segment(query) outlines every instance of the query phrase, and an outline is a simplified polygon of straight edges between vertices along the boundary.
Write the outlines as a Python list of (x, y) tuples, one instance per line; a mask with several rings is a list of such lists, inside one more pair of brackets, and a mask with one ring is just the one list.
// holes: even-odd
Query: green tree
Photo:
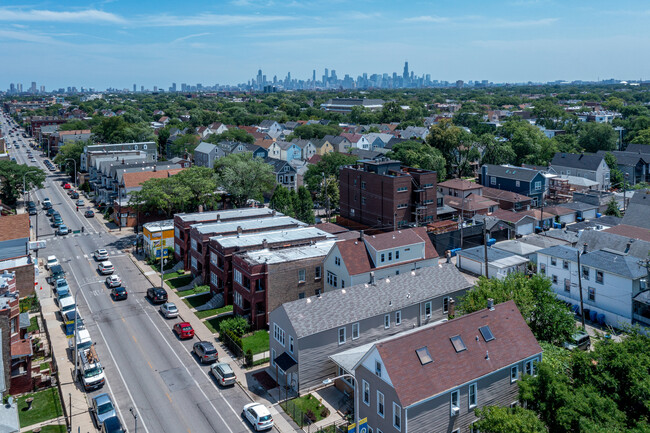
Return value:
[(174, 140), (171, 146), (172, 156), (181, 156), (186, 153), (193, 154), (194, 150), (199, 143), (199, 139), (197, 135), (191, 134), (185, 134), (180, 136)]
[(389, 158), (397, 160), (408, 166), (428, 170), (435, 170), (437, 173), (438, 181), (443, 181), (446, 177), (446, 161), (439, 150), (425, 143), (409, 140), (402, 142), (396, 143), (387, 155)]
[(281, 185), (278, 185), (275, 189), (270, 201), (270, 207), (283, 214), (294, 217), (295, 216), (294, 205), (290, 192), (288, 189)]
[(617, 133), (609, 123), (603, 123), (587, 122), (581, 128), (578, 137), (578, 143), (585, 151), (594, 153), (600, 150), (610, 151), (616, 149), (617, 139)]
[(262, 202), (264, 193), (270, 192), (276, 184), (275, 176), (270, 165), (258, 158), (254, 158), (252, 152), (245, 152), (231, 154), (219, 159), (215, 163), (215, 172), (217, 173), (218, 185), (231, 195), (233, 203), (236, 207), (243, 207), (247, 206), (248, 200), (253, 199)]
[(23, 190), (23, 179), (26, 191), (28, 191), (34, 188), (38, 189), (43, 188), (43, 184), (45, 180), (45, 175), (44, 171), (36, 167), (32, 167), (7, 160), (0, 160), (0, 198), (2, 202), (8, 206), (15, 207), (19, 196)]
[(335, 125), (323, 125), (316, 123), (318, 124), (301, 125), (296, 127), (293, 131), (288, 138), (288, 142), (293, 138), (310, 139), (314, 138), (321, 139), (327, 135), (334, 135), (336, 136), (340, 134), (341, 130), (342, 129)]
[(567, 340), (575, 331), (575, 325), (572, 314), (566, 305), (557, 299), (551, 287), (550, 279), (540, 275), (536, 274), (529, 278), (521, 273), (512, 273), (502, 280), (496, 279), (488, 279), (483, 276), (479, 278), (477, 285), (463, 296), (460, 301), (458, 311), (465, 314), (485, 308), (488, 298), (492, 298), (496, 304), (510, 300), (514, 300), (519, 310), (538, 340), (559, 344)]
[(613, 216), (618, 217), (620, 218), (622, 215), (620, 211), (619, 206), (617, 202), (613, 197), (608, 203), (605, 211), (605, 215)]
[[(69, 142), (60, 147), (58, 152), (54, 159), (55, 163), (65, 168), (65, 172), (72, 176), (74, 172), (76, 163), (76, 168), (79, 172), (81, 165), (81, 156), (84, 152), (84, 148), (94, 144), (91, 140), (83, 141), (75, 141)], [(70, 163), (67, 159), (73, 159), (75, 163)]]
[[(610, 169), (610, 177), (611, 185), (615, 187), (622, 188), (624, 187), (624, 176), (621, 170), (619, 169), (616, 156), (608, 151), (604, 156), (605, 161)], [(629, 185), (625, 186), (629, 188)]]
[(221, 141), (233, 141), (246, 143), (253, 144), (255, 141), (255, 137), (246, 131), (242, 129), (236, 128), (231, 128), (219, 135), (213, 134), (209, 136), (206, 140), (211, 143), (216, 144)]
[(381, 111), (379, 118), (382, 123), (390, 123), (394, 122), (399, 123), (404, 119), (404, 111), (398, 102), (394, 101), (389, 101), (384, 104)]
[(577, 136), (574, 134), (570, 134), (563, 134), (555, 135), (551, 140), (554, 142), (558, 152), (569, 153), (579, 153), (583, 150), (579, 147)]
[(531, 410), (519, 407), (509, 408), (498, 406), (488, 406), (476, 410), (476, 414), (480, 419), (472, 425), (476, 430), (487, 433), (548, 433), (545, 424), (540, 420), (535, 412)]
[(450, 119), (442, 119), (439, 123), (431, 127), (430, 132), (426, 139), (427, 144), (440, 151), (446, 162), (446, 170), (448, 174), (454, 172), (454, 167), (452, 167), (452, 162), (456, 159), (455, 155), (459, 148), (467, 132), (461, 128), (454, 125)]
[(315, 220), (313, 208), (313, 203), (310, 192), (303, 186), (299, 186), (297, 194), (297, 199), (294, 207), (297, 219), (304, 222), (308, 224), (313, 224)]
[(324, 155), (318, 163), (309, 165), (304, 177), (304, 181), (308, 188), (312, 193), (316, 193), (320, 190), (323, 180), (323, 172), (326, 177), (333, 176), (338, 180), (341, 166), (353, 164), (358, 160), (356, 156), (344, 154), (337, 152), (331, 152)]
[(60, 125), (59, 126), (59, 131), (83, 130), (91, 129), (89, 123), (83, 120), (72, 120)]
[(189, 193), (184, 199), (184, 209), (190, 211), (195, 211), (200, 204), (205, 209), (214, 209), (220, 197), (216, 192), (217, 188), (217, 179), (216, 174), (212, 169), (205, 167), (194, 166), (184, 169), (175, 175), (170, 177), (171, 181), (178, 184)]
[(479, 145), (483, 148), (482, 164), (492, 164), (496, 165), (507, 164), (513, 164), (516, 159), (516, 155), (509, 143), (497, 140), (492, 134), (487, 134), (487, 133), (480, 136), (478, 140)]
[(650, 128), (639, 131), (633, 141), (634, 143), (639, 144), (643, 144), (650, 145)]
[(520, 165), (524, 163), (543, 165), (547, 165), (554, 153), (551, 141), (536, 127), (525, 121), (513, 119), (505, 122), (500, 132), (509, 142), (516, 156), (515, 165)]
[(173, 176), (166, 178), (156, 178), (150, 179), (142, 183), (142, 188), (131, 193), (129, 199), (129, 205), (142, 210), (154, 210), (164, 212), (167, 218), (171, 218), (175, 212), (183, 209), (186, 199), (190, 194), (189, 188), (174, 181)]

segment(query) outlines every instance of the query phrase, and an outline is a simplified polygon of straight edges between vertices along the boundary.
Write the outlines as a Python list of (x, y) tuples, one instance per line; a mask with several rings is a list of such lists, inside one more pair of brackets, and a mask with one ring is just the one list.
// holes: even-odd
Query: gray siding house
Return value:
[(551, 167), (560, 175), (573, 176), (582, 177), (597, 182), (599, 190), (607, 190), (611, 187), (610, 180), (610, 170), (605, 161), (603, 155), (587, 154), (556, 153), (551, 162)]
[(281, 385), (287, 384), (299, 392), (320, 385), (324, 379), (336, 375), (337, 367), (329, 357), (346, 350), (374, 342), (379, 339), (444, 319), (453, 312), (453, 300), (464, 294), (472, 286), (452, 264), (443, 264), (380, 280), (372, 284), (362, 284), (286, 303), (271, 312), (269, 319), (271, 369)]
[(359, 419), (367, 418), (368, 431), (387, 433), (467, 433), (477, 419), (474, 409), (490, 405), (511, 406), (518, 404), (518, 382), (524, 374), (536, 374), (536, 363), (541, 361), (543, 351), (512, 300), (504, 303), (433, 326), (422, 328), (374, 343), (359, 359), (351, 373), (355, 375), (360, 391), (358, 397)]
[(199, 166), (213, 168), (214, 166), (214, 161), (218, 158), (225, 155), (224, 151), (217, 146), (211, 143), (206, 142), (202, 142), (194, 149), (194, 165)]

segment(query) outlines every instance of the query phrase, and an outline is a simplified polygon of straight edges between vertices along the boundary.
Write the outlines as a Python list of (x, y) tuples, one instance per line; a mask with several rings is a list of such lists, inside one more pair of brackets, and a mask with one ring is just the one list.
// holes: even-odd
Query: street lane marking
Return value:
[(137, 345), (137, 340), (133, 334), (132, 337), (132, 338)]
[(166, 393), (167, 398), (169, 399), (170, 403), (172, 403), (172, 399), (170, 395), (168, 394), (170, 393)]
[(154, 370), (152, 364), (151, 365), (150, 361), (147, 361), (148, 364), (151, 370)]
[(124, 317), (121, 317), (121, 319), (125, 324), (126, 322), (126, 321)]

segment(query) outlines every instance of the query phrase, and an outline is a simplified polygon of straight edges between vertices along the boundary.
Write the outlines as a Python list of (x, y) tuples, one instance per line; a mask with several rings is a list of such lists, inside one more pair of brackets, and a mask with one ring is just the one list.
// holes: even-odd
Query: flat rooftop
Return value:
[(230, 233), (237, 232), (239, 226), (244, 231), (248, 231), (258, 229), (272, 228), (293, 225), (304, 228), (307, 224), (288, 216), (276, 216), (258, 219), (252, 219), (233, 221), (226, 221), (194, 224), (190, 227), (201, 234), (212, 234), (217, 235), (221, 233)]
[[(218, 216), (222, 220), (228, 219), (249, 218), (259, 216), (271, 215), (274, 211), (269, 208), (243, 208), (239, 209), (235, 209), (215, 211), (190, 213), (184, 214), (176, 214), (183, 221), (196, 222), (216, 220)], [(276, 213), (276, 215), (284, 215), (280, 213)]]
[(335, 242), (334, 240), (318, 241), (316, 244), (303, 246), (278, 249), (266, 249), (246, 252), (241, 254), (247, 261), (259, 263), (275, 264), (295, 261), (305, 259), (323, 257), (328, 254)]
[(210, 240), (216, 241), (225, 248), (234, 247), (246, 247), (260, 245), (265, 241), (270, 244), (282, 242), (289, 242), (317, 238), (336, 239), (336, 236), (312, 227), (306, 227), (302, 228), (296, 228), (258, 233), (238, 235), (220, 236), (211, 237)]

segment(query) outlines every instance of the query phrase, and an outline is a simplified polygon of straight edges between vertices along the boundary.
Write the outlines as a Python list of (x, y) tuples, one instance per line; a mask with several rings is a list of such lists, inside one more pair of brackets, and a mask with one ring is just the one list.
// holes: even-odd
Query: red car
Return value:
[(69, 183), (65, 183), (63, 186), (64, 189), (71, 189), (71, 185)]
[(190, 323), (186, 322), (180, 322), (174, 325), (173, 330), (177, 336), (181, 339), (190, 339), (194, 337), (194, 331)]

